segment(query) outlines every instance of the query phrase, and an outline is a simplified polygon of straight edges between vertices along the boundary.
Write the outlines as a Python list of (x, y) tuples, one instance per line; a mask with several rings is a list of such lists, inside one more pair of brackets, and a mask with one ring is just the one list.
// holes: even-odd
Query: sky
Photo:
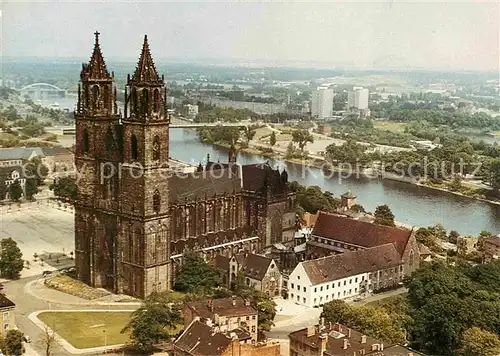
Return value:
[(278, 65), (286, 61), (308, 63), (312, 66), (400, 69), (499, 70), (500, 54), (500, 6), (498, 2), (462, 1), (435, 2), (414, 0), (406, 2), (398, 0), (379, 1), (277, 2), (236, 1), (168, 2), (135, 1), (131, 2), (101, 1), (91, 2), (74, 0), (70, 2), (2, 1), (1, 32), (2, 55), (12, 57), (89, 58), (92, 51), (95, 31), (99, 29), (101, 46), (105, 58), (135, 60), (139, 55), (144, 34), (148, 34), (152, 54), (157, 61), (166, 59), (210, 62), (216, 59), (252, 61), (262, 60)]

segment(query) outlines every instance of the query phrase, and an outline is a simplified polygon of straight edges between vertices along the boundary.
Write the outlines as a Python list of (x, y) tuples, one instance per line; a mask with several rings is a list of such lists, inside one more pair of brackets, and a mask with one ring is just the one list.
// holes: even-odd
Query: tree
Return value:
[(491, 161), (490, 167), (491, 185), (494, 190), (498, 193), (500, 190), (500, 159), (495, 159)]
[(364, 213), (366, 212), (363, 206), (359, 204), (355, 204), (353, 205), (352, 205), (350, 210), (354, 212), (360, 213)]
[(7, 186), (6, 188), (5, 184), (0, 184), (0, 201), (4, 200), (6, 196), (7, 190)]
[(43, 164), (40, 158), (36, 157), (32, 159), (26, 164), (25, 170), (26, 174), (29, 179), (35, 179), (36, 181), (36, 186), (39, 186), (43, 184), (43, 182), (48, 175), (49, 170), (47, 166)]
[(240, 297), (250, 301), (250, 304), (257, 310), (258, 314), (258, 338), (261, 339), (266, 338), (264, 333), (270, 331), (274, 324), (273, 320), (274, 320), (276, 313), (276, 304), (273, 299), (264, 293), (253, 288), (245, 285), (241, 286), (237, 294)]
[(312, 135), (308, 130), (304, 129), (299, 129), (292, 132), (292, 141), (298, 144), (301, 151), (303, 151), (305, 146), (308, 142), (313, 143), (314, 139)]
[(488, 332), (481, 329), (477, 327), (473, 327), (464, 331), (462, 334), (462, 347), (458, 353), (462, 356), (495, 356), (500, 354), (500, 338), (494, 333)]
[(256, 133), (255, 129), (249, 128), (247, 128), (244, 133), (244, 135), (248, 146), (249, 143), (254, 137)]
[(453, 230), (451, 230), (448, 236), (448, 241), (451, 243), (456, 244), (458, 239), (460, 236), (460, 235), (457, 231)]
[(26, 179), (25, 187), (26, 193), (26, 198), (30, 200), (33, 199), (33, 196), (38, 193), (38, 187), (36, 179), (32, 178), (27, 178), (29, 179)]
[(456, 175), (453, 179), (452, 181), (449, 185), (449, 189), (452, 191), (458, 191), (461, 189), (462, 185), (460, 176)]
[(49, 186), (49, 190), (53, 190), (55, 196), (72, 200), (76, 200), (77, 194), (76, 179), (69, 176), (63, 176), (65, 177), (58, 178), (54, 180), (54, 183)]
[(178, 304), (174, 304), (167, 294), (153, 292), (143, 302), (140, 308), (133, 313), (131, 319), (125, 328), (120, 332), (124, 333), (130, 331), (130, 336), (133, 343), (138, 349), (145, 350), (150, 350), (154, 344), (162, 340), (166, 340), (170, 339), (172, 331), (181, 323), (182, 319)]
[(391, 226), (395, 226), (394, 220), (394, 216), (390, 208), (386, 205), (380, 205), (382, 206), (377, 206), (374, 214), (375, 218), (375, 223), (381, 225)]
[(273, 147), (276, 143), (277, 139), (276, 138), (276, 134), (274, 130), (271, 134), (270, 139), (270, 145)]
[(17, 244), (11, 237), (5, 238), (0, 241), (0, 273), (3, 277), (11, 279), (15, 279), (19, 278), (20, 272), (23, 270), (24, 264), (22, 253)]
[(3, 341), (2, 348), (2, 352), (7, 356), (14, 356), (23, 355), (25, 351), (23, 344), (24, 339), (24, 335), (21, 331), (17, 330), (8, 330)]
[(391, 343), (403, 343), (405, 340), (405, 330), (404, 319), (400, 317), (398, 318), (381, 308), (377, 307), (366, 307), (368, 306), (354, 307), (350, 306), (342, 300), (336, 300), (326, 303), (323, 307), (323, 311), (321, 315), (325, 320), (333, 323), (338, 322), (372, 337), (378, 338), (389, 341)]
[(14, 182), (9, 185), (9, 191), (10, 199), (13, 201), (19, 201), (23, 194), (23, 190), (20, 184), (18, 179), (17, 178)]
[(45, 356), (52, 356), (53, 352), (54, 345), (56, 344), (56, 336), (54, 332), (47, 326), (45, 325), (42, 337), (39, 342), (41, 347), (43, 348), (45, 352)]
[(192, 251), (187, 251), (183, 257), (183, 263), (178, 276), (175, 281), (174, 288), (179, 291), (198, 294), (205, 294), (221, 284), (220, 276), (217, 270), (208, 265), (198, 254)]

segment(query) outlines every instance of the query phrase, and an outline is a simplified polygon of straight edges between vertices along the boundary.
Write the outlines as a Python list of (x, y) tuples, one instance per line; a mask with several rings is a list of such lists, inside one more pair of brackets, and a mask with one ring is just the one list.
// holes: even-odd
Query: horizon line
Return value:
[[(234, 58), (226, 58), (204, 57), (192, 58), (170, 57), (159, 57), (155, 59), (155, 64), (159, 64), (163, 62), (169, 62), (172, 64), (195, 64), (208, 67), (215, 66), (224, 67), (257, 68), (284, 68), (319, 70), (344, 71), (406, 72), (420, 71), (435, 72), (454, 72), (458, 73), (462, 72), (483, 73), (500, 73), (500, 69), (482, 69), (452, 68), (446, 67), (438, 68), (411, 66), (388, 66), (379, 68), (371, 66), (357, 66), (353, 64), (318, 61), (292, 60), (256, 59)], [(5, 62), (19, 59), (27, 61), (52, 61), (69, 62), (86, 63), (88, 58), (80, 56), (65, 57), (39, 56), (14, 56), (2, 55), (2, 61)], [(137, 59), (134, 57), (123, 57), (111, 56), (107, 58), (108, 62), (137, 64)]]

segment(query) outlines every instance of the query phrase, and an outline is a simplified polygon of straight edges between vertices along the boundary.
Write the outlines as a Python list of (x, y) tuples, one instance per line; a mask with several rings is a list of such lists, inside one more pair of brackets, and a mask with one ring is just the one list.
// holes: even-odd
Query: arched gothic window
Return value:
[(131, 112), (133, 112), (136, 116), (138, 113), (137, 96), (137, 92), (135, 88), (133, 88), (131, 94)]
[(92, 88), (92, 98), (93, 108), (96, 109), (97, 109), (99, 105), (98, 105), (100, 93), (99, 87), (98, 85), (94, 85)]
[(83, 138), (83, 152), (89, 152), (89, 137), (87, 129), (84, 129)]
[(109, 153), (113, 150), (114, 142), (113, 133), (110, 127), (108, 127), (105, 144), (106, 144), (106, 149), (108, 152)]
[(136, 136), (133, 134), (131, 138), (131, 157), (133, 160), (137, 160), (138, 158), (138, 144)]
[(149, 102), (148, 93), (148, 89), (143, 89), (142, 91), (141, 106), (142, 112), (145, 116), (149, 111)]
[(159, 213), (161, 208), (161, 199), (160, 194), (158, 190), (156, 190), (153, 195), (153, 210), (155, 213)]
[(103, 89), (103, 98), (104, 108), (107, 109), (109, 108), (110, 102), (110, 93), (109, 86), (107, 85), (105, 85)]
[(160, 110), (160, 94), (158, 89), (155, 89), (154, 92), (154, 109), (153, 109), (155, 113), (158, 113)]
[(153, 140), (153, 146), (152, 144), (153, 152), (153, 160), (158, 161), (156, 160), (160, 160), (160, 151), (161, 147), (160, 144), (160, 140), (158, 136), (155, 136)]

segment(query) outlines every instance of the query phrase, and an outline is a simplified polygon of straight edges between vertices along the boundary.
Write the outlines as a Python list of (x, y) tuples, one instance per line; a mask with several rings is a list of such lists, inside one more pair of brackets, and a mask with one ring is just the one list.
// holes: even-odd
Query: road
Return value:
[[(32, 339), (30, 346), (43, 356), (43, 342), (41, 341), (44, 333), (41, 329), (30, 321), (28, 317), (31, 313), (42, 310), (114, 310), (131, 309), (131, 305), (97, 305), (92, 303), (75, 305), (69, 304), (47, 302), (32, 295), (28, 290), (30, 282), (36, 281), (42, 277), (34, 277), (21, 279), (4, 283), (4, 292), (9, 299), (13, 300), (16, 304), (15, 314), (17, 327)], [(52, 356), (67, 356), (69, 353), (58, 344), (55, 344)], [(60, 299), (63, 294), (56, 291), (53, 292)], [(71, 302), (73, 297), (68, 295), (68, 302)], [(102, 352), (99, 352), (94, 355), (102, 355)]]

